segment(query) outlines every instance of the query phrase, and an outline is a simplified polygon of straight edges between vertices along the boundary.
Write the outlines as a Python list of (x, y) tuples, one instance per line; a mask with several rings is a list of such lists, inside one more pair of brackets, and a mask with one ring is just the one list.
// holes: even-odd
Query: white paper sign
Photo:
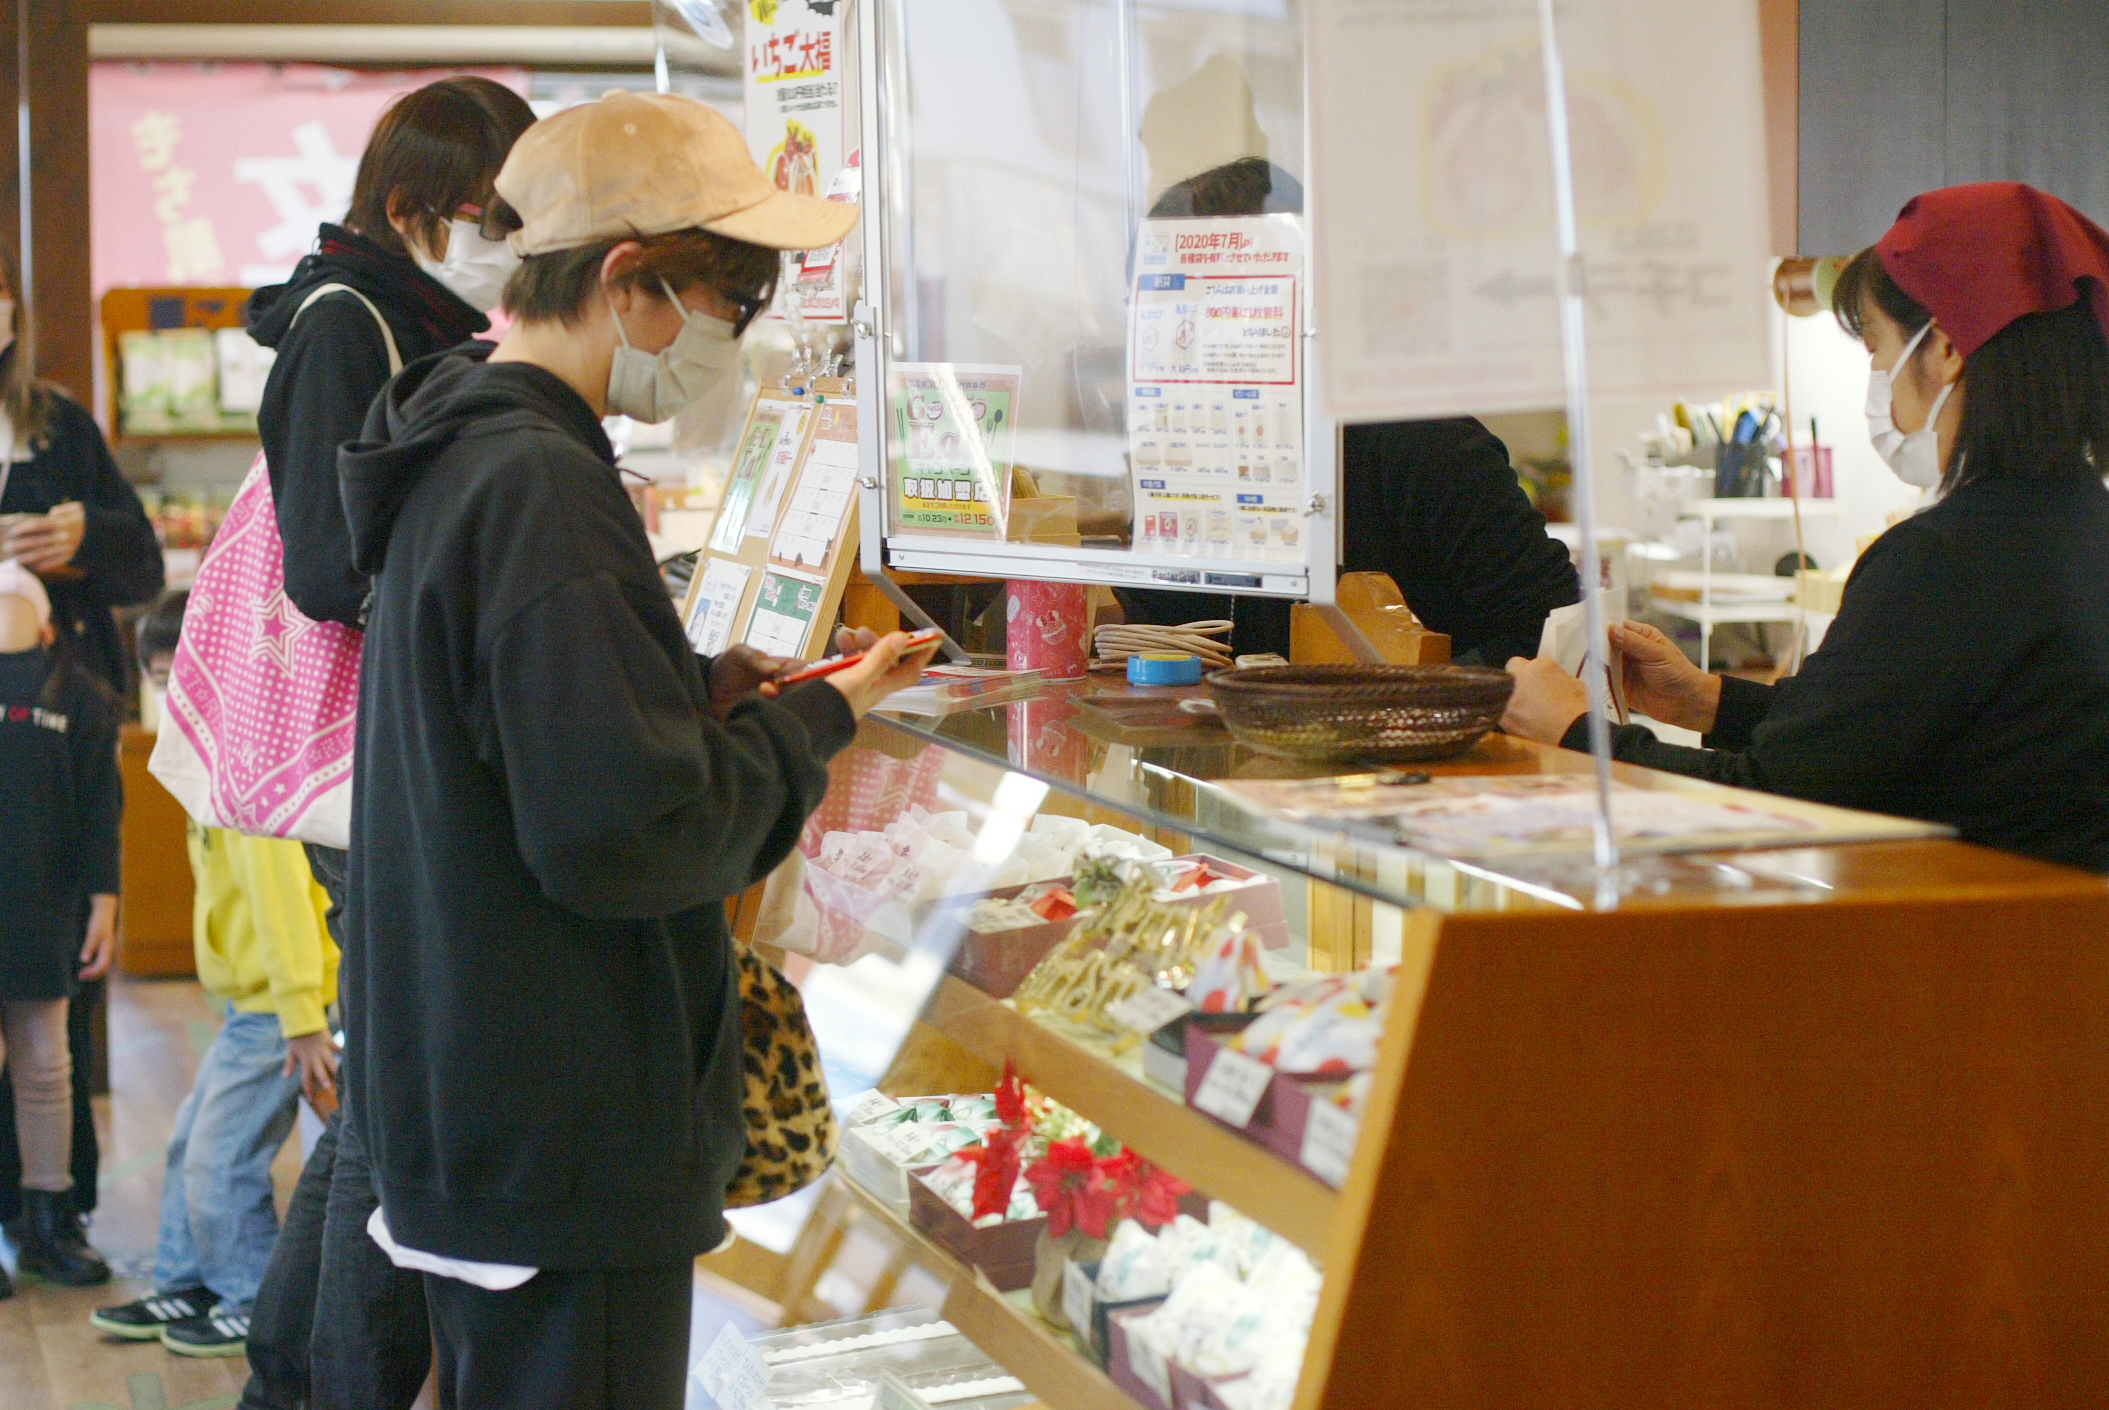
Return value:
[(766, 1391), (768, 1371), (760, 1355), (734, 1324), (727, 1322), (691, 1374), (722, 1410), (773, 1410), (773, 1403)]
[(1080, 1342), (1087, 1345), (1090, 1341), (1094, 1295), (1094, 1282), (1081, 1263), (1070, 1260), (1064, 1263), (1062, 1305), (1063, 1313)]
[(1196, 1093), (1193, 1104), (1199, 1109), (1241, 1130), (1249, 1124), (1274, 1075), (1273, 1069), (1266, 1064), (1235, 1051), (1219, 1048)]
[(1142, 1338), (1131, 1333), (1127, 1338), (1127, 1355), (1130, 1368), (1136, 1378), (1156, 1394), (1160, 1401), (1168, 1406), (1172, 1403), (1167, 1365), (1164, 1357)]
[(1328, 1101), (1315, 1101), (1309, 1112), (1299, 1152), (1299, 1161), (1304, 1167), (1336, 1189), (1344, 1185), (1359, 1134), (1359, 1118)]
[(1118, 1023), (1136, 1033), (1147, 1036), (1166, 1024), (1192, 1011), (1192, 1004), (1179, 993), (1151, 985), (1107, 1007), (1106, 1013)]
[(713, 657), (721, 654), (729, 643), (738, 607), (751, 573), (749, 566), (728, 560), (710, 557), (706, 553), (703, 570), (704, 575), (691, 611), (687, 634), (698, 655)]
[(1298, 216), (1273, 215), (1237, 218), (1148, 220), (1141, 225), (1129, 329), (1129, 443), (1134, 470), (1137, 549), (1185, 555), (1303, 560), (1300, 537), (1306, 503), (1302, 440), (1300, 304), (1305, 245)]
[(847, 1119), (851, 1124), (867, 1124), (900, 1109), (900, 1103), (883, 1093), (873, 1089), (862, 1096), (851, 1109)]
[[(1342, 421), (1388, 420), (1555, 406), (1565, 402), (1553, 183), (1537, 0), (1336, 0), (1306, 7), (1317, 313), (1325, 339), (1321, 370), (1328, 409)], [(1558, 14), (1586, 289), (1589, 373), (1593, 395), (1710, 395), (1767, 382), (1767, 185), (1756, 10), (1747, 0), (1560, 0)]]
[[(855, 201), (856, 185), (842, 180), (845, 165), (844, 76), (850, 57), (845, 48), (844, 6), (803, 0), (774, 0), (753, 5), (743, 14), (746, 54), (744, 95), (746, 137), (754, 159), (775, 186), (799, 194)], [(811, 321), (842, 322), (841, 290), (840, 259), (819, 261), (834, 252), (822, 251), (809, 273), (780, 282), (778, 308), (784, 293), (795, 286), (806, 299), (803, 315)]]

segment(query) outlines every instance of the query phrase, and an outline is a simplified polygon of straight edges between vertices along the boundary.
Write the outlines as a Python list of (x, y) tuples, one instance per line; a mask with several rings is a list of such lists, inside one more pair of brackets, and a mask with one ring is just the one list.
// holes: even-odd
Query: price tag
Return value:
[(1299, 1161), (1310, 1171), (1335, 1188), (1343, 1187), (1359, 1134), (1359, 1118), (1328, 1101), (1315, 1101), (1309, 1112), (1300, 1148)]
[(758, 1352), (734, 1324), (727, 1322), (691, 1374), (722, 1410), (774, 1410), (773, 1403), (766, 1391), (768, 1371)]
[(1193, 1106), (1237, 1128), (1248, 1126), (1274, 1075), (1273, 1069), (1266, 1064), (1227, 1048), (1219, 1048), (1194, 1097)]
[(1093, 1280), (1081, 1264), (1074, 1261), (1064, 1261), (1062, 1308), (1065, 1317), (1081, 1343), (1088, 1346), (1091, 1341), (1094, 1288)]
[(913, 1122), (907, 1122), (861, 1134), (874, 1151), (891, 1163), (904, 1166), (917, 1163), (914, 1158), (932, 1142), (938, 1128)]
[(1193, 1007), (1180, 993), (1154, 986), (1143, 989), (1107, 1007), (1107, 1015), (1122, 1026), (1136, 1033), (1147, 1036), (1166, 1024), (1190, 1012)]
[(1127, 1339), (1127, 1353), (1130, 1369), (1137, 1379), (1154, 1392), (1164, 1405), (1170, 1406), (1172, 1402), (1167, 1364), (1164, 1357), (1142, 1338), (1131, 1333)]
[(852, 1124), (867, 1124), (900, 1109), (900, 1103), (880, 1092), (874, 1090), (865, 1094), (850, 1111), (847, 1119)]

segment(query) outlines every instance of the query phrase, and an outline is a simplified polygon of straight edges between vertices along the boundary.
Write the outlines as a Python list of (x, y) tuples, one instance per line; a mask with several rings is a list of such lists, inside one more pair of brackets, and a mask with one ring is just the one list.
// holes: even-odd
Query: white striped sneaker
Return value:
[(203, 1286), (152, 1295), (127, 1304), (99, 1309), (90, 1314), (91, 1325), (109, 1335), (129, 1340), (158, 1339), (164, 1326), (205, 1316), (218, 1302), (218, 1297)]
[(175, 1354), (192, 1357), (234, 1357), (245, 1355), (250, 1315), (220, 1302), (203, 1316), (168, 1324), (162, 1328), (161, 1339), (165, 1348)]

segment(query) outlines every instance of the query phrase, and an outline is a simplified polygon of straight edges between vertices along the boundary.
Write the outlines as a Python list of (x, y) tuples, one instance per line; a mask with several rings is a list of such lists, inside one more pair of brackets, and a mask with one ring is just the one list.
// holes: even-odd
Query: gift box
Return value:
[[(1026, 883), (972, 896), (946, 898), (938, 904), (939, 913), (950, 913), (963, 932), (948, 968), (950, 972), (993, 998), (1009, 998), (1041, 960), (1067, 936), (1079, 918), (1075, 917), (993, 932), (978, 932), (966, 927), (966, 914), (983, 899), (1009, 900), (1036, 883)], [(1060, 878), (1060, 885), (1069, 886), (1073, 878)]]
[(1227, 1381), (1242, 1379), (1244, 1375), (1228, 1377), (1207, 1377), (1192, 1372), (1176, 1363), (1168, 1363), (1168, 1379), (1172, 1394), (1172, 1410), (1229, 1410), (1225, 1403), (1215, 1392), (1215, 1387)]
[(1219, 896), (1229, 896), (1229, 912), (1243, 912), (1246, 916), (1246, 929), (1257, 936), (1266, 949), (1281, 949), (1290, 943), (1290, 934), (1283, 907), (1279, 882), (1274, 877), (1207, 854), (1188, 854), (1173, 861), (1197, 861), (1205, 864), (1212, 872), (1240, 883), (1234, 890), (1183, 897), (1177, 904), (1198, 905), (1212, 902)]
[(1009, 1292), (1031, 1287), (1034, 1275), (1037, 1238), (1048, 1222), (1044, 1215), (1024, 1220), (1010, 1220), (987, 1227), (977, 1227), (928, 1186), (921, 1177), (937, 1166), (916, 1168), (908, 1182), (910, 1224), (962, 1262), (981, 1271), (999, 1291)]
[(1147, 1314), (1165, 1300), (1161, 1298), (1138, 1304), (1127, 1310), (1109, 1310), (1106, 1320), (1106, 1352), (1105, 1369), (1112, 1382), (1147, 1410), (1172, 1410), (1169, 1363), (1129, 1337), (1126, 1324), (1129, 1319)]
[(1227, 1052), (1223, 1039), (1252, 1021), (1253, 1015), (1220, 1015), (1194, 1014), (1184, 1021), (1186, 1067), (1184, 1092), (1187, 1105), (1294, 1163), (1301, 1163), (1302, 1144), (1311, 1106), (1339, 1086), (1337, 1079), (1298, 1077), (1272, 1071), (1246, 1125), (1239, 1127), (1197, 1101), (1216, 1061)]

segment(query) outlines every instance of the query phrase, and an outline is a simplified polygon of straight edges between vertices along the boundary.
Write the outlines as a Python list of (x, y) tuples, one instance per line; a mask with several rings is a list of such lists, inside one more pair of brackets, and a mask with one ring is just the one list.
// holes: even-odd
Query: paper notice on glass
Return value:
[(1306, 501), (1302, 442), (1300, 305), (1304, 242), (1298, 217), (1278, 215), (1244, 218), (1148, 220), (1140, 227), (1129, 333), (1129, 440), (1135, 487), (1136, 547), (1148, 551), (1194, 556), (1303, 560), (1300, 538)]
[(857, 500), (858, 446), (857, 407), (849, 402), (828, 402), (816, 407), (814, 433), (790, 501), (783, 514), (768, 552), (771, 564), (825, 574), (836, 546), (843, 541), (845, 526)]
[(1022, 368), (1008, 366), (896, 363), (888, 367), (890, 498), (894, 532), (1004, 538), (1008, 517), (1012, 449)]
[(730, 642), (735, 617), (752, 570), (747, 564), (706, 556), (702, 578), (687, 626), (687, 634), (697, 654), (711, 658), (721, 654)]
[(819, 580), (777, 571), (765, 572), (744, 642), (766, 653), (783, 656), (801, 656), (824, 595), (824, 586)]
[(774, 529), (783, 498), (803, 453), (807, 430), (813, 419), (813, 407), (801, 403), (785, 409), (774, 445), (770, 449), (749, 513), (746, 532), (749, 537), (769, 537)]
[[(1566, 397), (1558, 302), (1560, 288), (1544, 77), (1535, 0), (1343, 0), (1308, 8), (1307, 39), (1318, 326), (1324, 330), (1323, 390), (1329, 411), (1343, 421), (1387, 420), (1561, 405)], [(1558, 11), (1587, 302), (1591, 394), (1718, 393), (1768, 381), (1766, 164), (1755, 8), (1743, 0), (1562, 0)]]
[(756, 402), (743, 432), (723, 496), (720, 511), (708, 546), (711, 552), (734, 555), (739, 552), (754, 498), (782, 428), (784, 413), (789, 409), (786, 403), (763, 399)]

